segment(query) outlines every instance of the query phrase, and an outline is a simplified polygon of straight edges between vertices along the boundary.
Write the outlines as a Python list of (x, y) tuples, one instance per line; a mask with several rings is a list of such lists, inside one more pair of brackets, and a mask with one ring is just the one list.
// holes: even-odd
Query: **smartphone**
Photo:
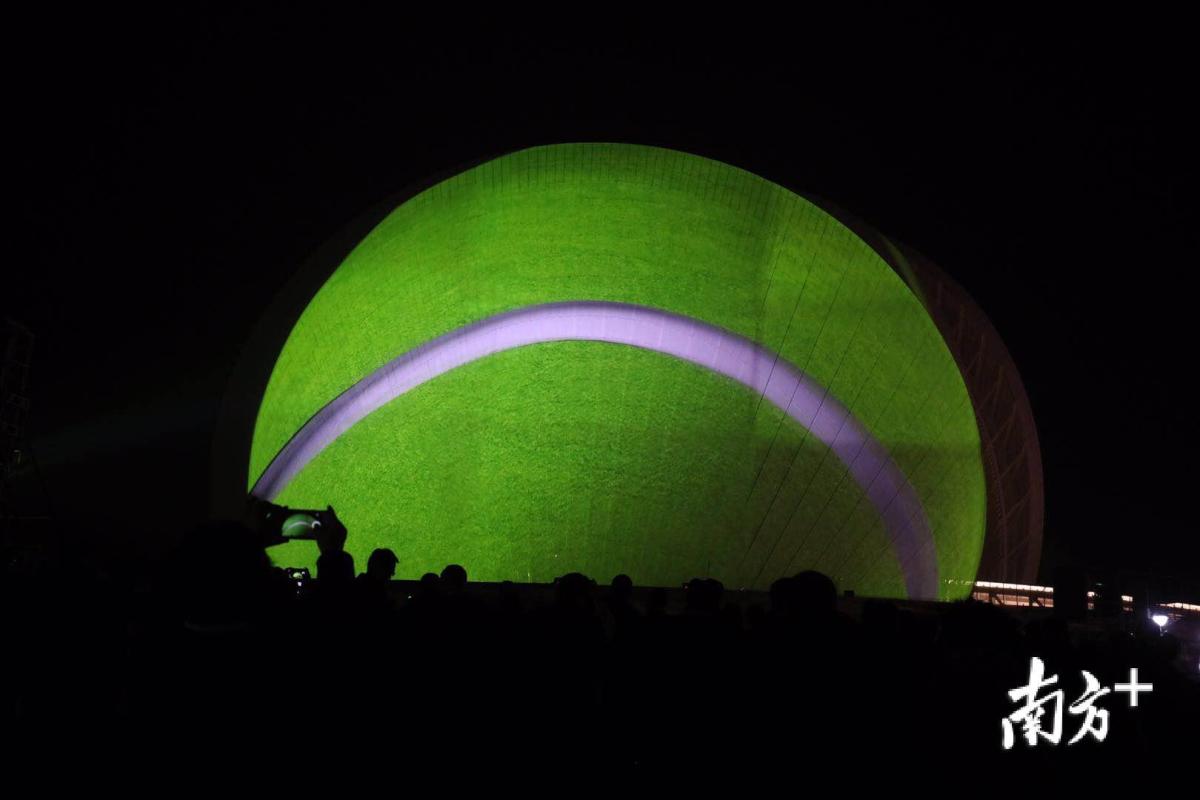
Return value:
[(310, 510), (288, 509), (286, 514), (282, 515), (282, 520), (279, 533), (285, 541), (302, 540), (315, 540), (321, 527), (320, 515), (325, 512), (317, 510)]
[(339, 524), (331, 509), (293, 509), (252, 497), (249, 498), (248, 515), (249, 523), (265, 547), (271, 547), (291, 541), (302, 540), (315, 540), (325, 524)]

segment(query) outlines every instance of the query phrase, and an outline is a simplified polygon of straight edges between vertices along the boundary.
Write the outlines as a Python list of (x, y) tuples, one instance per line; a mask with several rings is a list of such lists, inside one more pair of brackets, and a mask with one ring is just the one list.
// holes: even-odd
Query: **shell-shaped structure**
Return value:
[[(740, 169), (682, 152), (633, 145), (573, 144), (531, 148), (484, 162), (410, 197), (385, 216), (344, 258), (300, 314), (275, 361), (255, 420), (247, 484), (252, 493), (298, 509), (333, 505), (351, 532), (348, 547), (360, 565), (376, 546), (395, 550), (402, 578), (460, 562), (476, 580), (544, 581), (574, 570), (605, 580), (622, 571), (642, 585), (673, 585), (706, 574), (732, 587), (760, 588), (803, 569), (819, 569), (862, 596), (960, 597), (967, 594), (981, 562), (989, 510), (987, 448), (961, 354), (950, 345), (923, 288), (874, 242), (802, 196)], [(314, 559), (294, 542), (285, 561)]]

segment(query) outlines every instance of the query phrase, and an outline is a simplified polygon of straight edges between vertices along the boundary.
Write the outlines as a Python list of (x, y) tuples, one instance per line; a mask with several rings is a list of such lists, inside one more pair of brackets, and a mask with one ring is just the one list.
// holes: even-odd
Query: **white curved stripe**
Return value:
[(937, 563), (930, 526), (916, 492), (882, 444), (875, 440), (835, 397), (805, 373), (770, 350), (736, 334), (695, 319), (652, 308), (612, 302), (578, 301), (531, 306), (496, 315), (443, 335), (393, 359), (356, 383), (315, 414), (279, 452), (253, 487), (252, 495), (273, 500), (304, 466), (334, 440), (368, 414), (415, 387), (457, 367), (495, 353), (535, 343), (570, 340), (598, 341), (632, 346), (667, 354), (729, 377), (760, 394), (808, 430), (835, 453), (880, 515), (904, 573), (910, 598), (932, 598), (937, 596)]

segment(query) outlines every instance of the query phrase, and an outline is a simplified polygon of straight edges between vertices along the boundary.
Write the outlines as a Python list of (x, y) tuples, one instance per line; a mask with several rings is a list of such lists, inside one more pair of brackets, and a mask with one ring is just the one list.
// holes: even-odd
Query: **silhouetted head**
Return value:
[(567, 608), (579, 610), (587, 610), (592, 608), (592, 592), (594, 585), (594, 581), (580, 573), (570, 573), (555, 579), (556, 604), (561, 608)]
[(367, 566), (367, 574), (371, 579), (383, 582), (388, 581), (394, 576), (398, 559), (392, 550), (385, 548), (374, 549), (369, 558)]
[(792, 577), (782, 577), (772, 583), (769, 590), (769, 595), (771, 610), (773, 614), (793, 614), (798, 613), (799, 603), (796, 579)]
[(423, 574), (419, 582), (418, 591), (419, 596), (425, 598), (432, 598), (437, 596), (440, 591), (440, 578), (436, 573), (428, 572)]
[(464, 567), (456, 564), (452, 564), (445, 567), (442, 572), (440, 578), (441, 587), (449, 593), (457, 593), (464, 590), (468, 580), (467, 572)]
[(328, 588), (352, 584), (354, 579), (355, 570), (353, 558), (350, 554), (340, 550), (323, 553), (319, 556), (317, 562), (317, 578), (321, 586)]
[(619, 574), (613, 578), (610, 588), (610, 597), (616, 600), (624, 601), (628, 601), (632, 598), (633, 583), (630, 577), (625, 574)]
[(797, 574), (794, 578), (798, 610), (802, 613), (809, 615), (820, 616), (830, 615), (836, 613), (837, 595), (837, 588), (832, 579), (822, 573), (810, 569)]

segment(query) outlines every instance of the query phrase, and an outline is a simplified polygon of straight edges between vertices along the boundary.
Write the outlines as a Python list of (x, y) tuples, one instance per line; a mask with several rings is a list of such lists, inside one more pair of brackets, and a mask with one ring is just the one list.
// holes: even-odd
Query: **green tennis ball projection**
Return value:
[[(293, 327), (266, 386), (252, 437), (248, 486), (256, 494), (294, 508), (334, 507), (350, 532), (346, 547), (362, 570), (372, 549), (388, 546), (398, 555), (397, 578), (411, 578), (460, 562), (476, 580), (546, 581), (575, 570), (605, 582), (624, 571), (638, 584), (672, 586), (697, 576), (713, 576), (730, 588), (766, 589), (778, 577), (817, 568), (860, 595), (961, 597), (967, 593), (982, 551), (986, 498), (978, 428), (964, 382), (936, 327), (909, 286), (864, 241), (812, 203), (747, 171), (681, 152), (633, 145), (571, 144), (521, 150), (465, 171), (403, 202), (358, 244), (318, 291)], [(271, 550), (278, 563), (312, 567), (316, 546), (298, 541)]]

